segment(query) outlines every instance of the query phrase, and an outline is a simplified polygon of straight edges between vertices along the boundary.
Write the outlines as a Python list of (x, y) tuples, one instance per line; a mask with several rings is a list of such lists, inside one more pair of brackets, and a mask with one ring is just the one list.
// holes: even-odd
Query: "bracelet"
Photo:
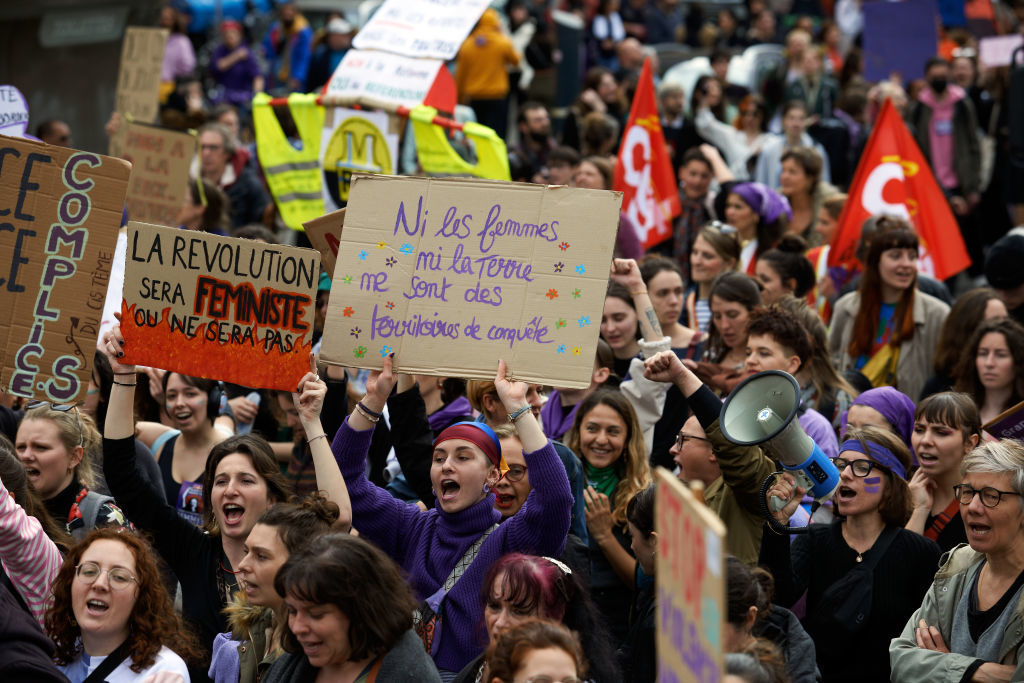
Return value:
[(307, 439), (307, 444), (311, 444), (314, 440), (321, 438), (325, 438), (326, 440), (326, 436), (325, 432), (315, 436), (311, 438)]
[(137, 373), (133, 371), (134, 372), (113, 372), (114, 375), (136, 375)]
[(376, 412), (371, 410), (360, 401), (357, 403), (357, 407), (362, 409), (365, 413), (371, 416), (378, 418), (378, 419), (383, 416), (383, 412)]
[(648, 290), (646, 289), (642, 289), (644, 290), (629, 291), (630, 295), (635, 296), (643, 294), (648, 294)]
[(131, 387), (135, 387), (136, 386), (136, 382), (127, 383), (123, 382), (118, 382), (117, 380), (113, 380), (113, 384), (121, 386)]
[(507, 415), (509, 422), (514, 424), (516, 420), (526, 412), (531, 410), (530, 405), (526, 405)]
[(356, 403), (356, 411), (366, 419), (370, 422), (375, 424), (378, 423), (381, 418), (372, 416), (362, 405), (361, 403)]

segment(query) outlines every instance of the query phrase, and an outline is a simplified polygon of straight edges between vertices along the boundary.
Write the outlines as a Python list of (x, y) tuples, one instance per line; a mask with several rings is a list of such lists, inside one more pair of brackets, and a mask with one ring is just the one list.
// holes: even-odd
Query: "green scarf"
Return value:
[(604, 468), (595, 468), (585, 461), (583, 463), (586, 483), (597, 491), (606, 495), (610, 499), (612, 499), (614, 491), (620, 480), (616, 465), (614, 464)]

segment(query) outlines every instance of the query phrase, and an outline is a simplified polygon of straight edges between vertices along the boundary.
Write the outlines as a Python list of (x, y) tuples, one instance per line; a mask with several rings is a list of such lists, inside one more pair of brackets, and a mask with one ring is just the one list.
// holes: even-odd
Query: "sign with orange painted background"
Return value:
[(125, 340), (126, 362), (157, 367), (184, 374), (225, 381), (256, 388), (293, 390), (308, 368), (314, 322), (316, 290), (321, 257), (317, 251), (133, 222), (129, 223), (121, 327)]

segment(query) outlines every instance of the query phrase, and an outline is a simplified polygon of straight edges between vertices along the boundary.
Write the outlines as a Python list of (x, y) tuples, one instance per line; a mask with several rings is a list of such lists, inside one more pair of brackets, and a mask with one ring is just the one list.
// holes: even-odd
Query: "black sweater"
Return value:
[(149, 536), (156, 549), (177, 577), (181, 585), (183, 618), (197, 630), (196, 634), (205, 651), (205, 666), (209, 666), (209, 650), (216, 634), (230, 630), (222, 611), (225, 606), (225, 598), (218, 589), (218, 572), (229, 586), (234, 586), (234, 577), (219, 568), (229, 566), (219, 536), (209, 535), (180, 517), (172, 506), (156, 503), (157, 494), (152, 485), (141, 477), (134, 464), (134, 439), (103, 439), (104, 472), (108, 485), (118, 504), (132, 522)]
[[(847, 545), (841, 531), (841, 521), (837, 520), (830, 525), (812, 524), (807, 534), (797, 536), (791, 546), (789, 536), (780, 536), (766, 529), (763, 534), (759, 563), (769, 568), (775, 579), (775, 602), (790, 608), (807, 589), (807, 616), (802, 623), (816, 644), (818, 665), (825, 680), (831, 682), (889, 681), (890, 672), (888, 651), (890, 640), (901, 633), (908, 619), (919, 606), (937, 571), (940, 552), (934, 541), (901, 528), (875, 568), (870, 615), (866, 624), (855, 636), (845, 633), (825, 616), (817, 614), (816, 609), (823, 594), (828, 588), (856, 566), (857, 552)], [(866, 559), (874, 549), (864, 553)]]

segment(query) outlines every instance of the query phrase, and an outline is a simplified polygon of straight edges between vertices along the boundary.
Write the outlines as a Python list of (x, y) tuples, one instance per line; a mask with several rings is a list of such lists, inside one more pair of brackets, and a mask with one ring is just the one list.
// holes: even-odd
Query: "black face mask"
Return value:
[(549, 137), (550, 133), (547, 131), (530, 131), (529, 135), (532, 140), (537, 143), (546, 143)]
[(934, 92), (941, 95), (946, 91), (948, 84), (948, 79), (944, 77), (937, 77), (929, 80), (929, 85)]

